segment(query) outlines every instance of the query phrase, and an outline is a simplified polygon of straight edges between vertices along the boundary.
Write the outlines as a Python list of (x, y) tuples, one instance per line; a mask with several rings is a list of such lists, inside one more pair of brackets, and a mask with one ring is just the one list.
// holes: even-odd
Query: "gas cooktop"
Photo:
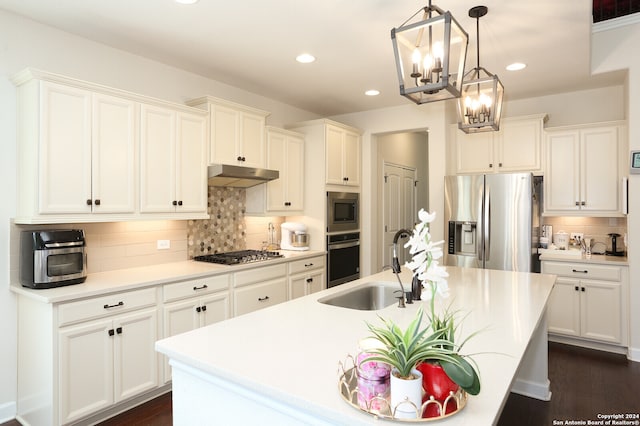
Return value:
[(275, 251), (257, 250), (253, 250), (245, 250), (230, 252), (219, 253), (197, 256), (193, 259), (197, 261), (229, 265), (242, 264), (256, 262), (283, 257), (283, 255)]

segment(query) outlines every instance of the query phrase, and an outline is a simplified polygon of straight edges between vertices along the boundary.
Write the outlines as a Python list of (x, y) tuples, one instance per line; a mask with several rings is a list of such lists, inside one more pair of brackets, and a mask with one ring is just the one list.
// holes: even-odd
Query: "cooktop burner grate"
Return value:
[(198, 261), (229, 265), (242, 264), (268, 260), (270, 259), (284, 257), (280, 253), (275, 251), (255, 250), (242, 250), (240, 251), (228, 252), (203, 255), (194, 257), (194, 260)]

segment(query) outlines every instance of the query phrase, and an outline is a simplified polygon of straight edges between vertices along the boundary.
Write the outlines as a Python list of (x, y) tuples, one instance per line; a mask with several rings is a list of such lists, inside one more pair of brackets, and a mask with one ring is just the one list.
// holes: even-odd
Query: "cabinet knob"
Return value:
[(87, 205), (90, 206), (92, 205), (92, 201), (91, 199), (87, 199), (86, 202)]
[(493, 166), (493, 165), (491, 162), (489, 165), (489, 168), (492, 168)]
[(195, 308), (196, 312), (200, 313), (201, 311), (201, 306), (200, 308), (199, 306)]
[(175, 206), (177, 206), (177, 200), (173, 200), (175, 201), (172, 201), (172, 205)]
[(499, 166), (499, 167), (503, 167), (503, 165), (500, 161)]
[(238, 156), (237, 159), (237, 161), (242, 161), (242, 157), (240, 156)]
[(118, 334), (122, 334), (122, 327), (118, 327), (117, 329), (116, 327), (116, 333)]
[(575, 286), (574, 290), (575, 288), (575, 291), (579, 291), (579, 286)]
[(579, 200), (578, 202), (577, 200), (575, 203), (576, 206), (579, 206), (580, 204)]
[(586, 291), (585, 287), (581, 287), (581, 291), (584, 292)]
[(581, 203), (582, 206), (585, 206), (586, 204), (585, 200), (584, 202), (583, 200)]
[(181, 200), (178, 201), (178, 206), (182, 206), (183, 205), (183, 201)]
[(110, 336), (114, 336), (115, 332), (114, 329), (109, 329), (108, 331), (108, 335)]
[(96, 199), (94, 204), (97, 206), (99, 206), (101, 203), (100, 199)]
[(202, 305), (202, 310), (203, 312), (206, 311), (206, 307), (207, 308), (205, 304), (203, 307)]
[(313, 278), (310, 278), (306, 279), (307, 284), (308, 283), (312, 283), (313, 282)]

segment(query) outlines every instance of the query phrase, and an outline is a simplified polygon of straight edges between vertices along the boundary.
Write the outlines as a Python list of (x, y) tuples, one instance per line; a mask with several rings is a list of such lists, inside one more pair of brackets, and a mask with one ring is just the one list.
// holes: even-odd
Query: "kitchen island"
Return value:
[[(356, 353), (358, 340), (368, 335), (365, 321), (377, 323), (380, 316), (394, 319), (402, 328), (413, 318), (419, 305), (427, 302), (416, 302), (401, 310), (396, 303), (376, 311), (360, 311), (318, 303), (318, 299), (374, 281), (384, 281), (397, 286), (397, 281), (390, 270), (275, 306), (156, 342), (156, 349), (169, 357), (173, 370), (173, 420), (175, 425), (214, 424), (289, 424), (348, 425), (376, 423), (380, 420), (351, 406), (343, 400), (338, 391), (339, 362)], [(479, 367), (482, 389), (479, 395), (469, 397), (466, 407), (455, 415), (437, 422), (448, 425), (490, 425), (496, 423), (510, 390), (543, 399), (550, 397), (547, 373), (546, 304), (555, 280), (553, 275), (448, 267), (451, 296), (443, 302), (467, 314), (462, 327), (461, 336), (482, 330), (464, 346), (464, 353), (474, 354)], [(402, 281), (410, 284), (410, 272), (402, 270)]]

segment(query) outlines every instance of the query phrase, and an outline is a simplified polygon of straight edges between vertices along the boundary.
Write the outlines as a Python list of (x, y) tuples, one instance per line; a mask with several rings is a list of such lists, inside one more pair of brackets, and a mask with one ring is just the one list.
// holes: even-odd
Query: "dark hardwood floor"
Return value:
[[(628, 361), (625, 356), (554, 343), (549, 343), (549, 377), (551, 382), (552, 398), (549, 403), (513, 394), (509, 397), (497, 426), (552, 426), (557, 421), (564, 425), (566, 421), (584, 421), (585, 425), (590, 420), (599, 421), (598, 414), (640, 414), (640, 363)], [(172, 424), (171, 403), (171, 392), (104, 422), (99, 426), (167, 426)], [(16, 420), (0, 424), (0, 426), (20, 426)]]

